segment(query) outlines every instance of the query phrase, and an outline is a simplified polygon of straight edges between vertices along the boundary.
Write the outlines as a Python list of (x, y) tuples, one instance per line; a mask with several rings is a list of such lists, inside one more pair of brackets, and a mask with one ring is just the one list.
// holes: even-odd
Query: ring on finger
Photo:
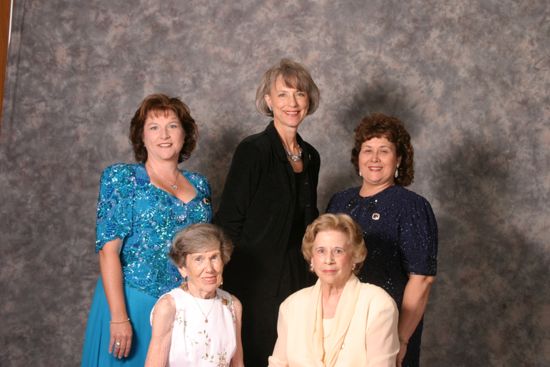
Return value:
[(120, 347), (121, 346), (121, 342), (120, 341), (116, 341), (115, 344), (116, 347)]

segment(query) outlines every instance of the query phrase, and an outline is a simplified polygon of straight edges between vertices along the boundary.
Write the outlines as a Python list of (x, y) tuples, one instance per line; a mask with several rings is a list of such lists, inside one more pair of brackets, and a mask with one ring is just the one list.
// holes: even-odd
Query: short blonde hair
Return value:
[(294, 88), (307, 94), (309, 103), (308, 115), (313, 114), (318, 107), (320, 98), (320, 93), (318, 88), (307, 69), (300, 64), (289, 59), (283, 58), (276, 64), (266, 71), (256, 92), (256, 106), (258, 111), (263, 114), (273, 118), (273, 114), (265, 100), (265, 95), (269, 94), (278, 77), (282, 76), (286, 86)]
[(187, 255), (199, 252), (207, 251), (212, 248), (218, 245), (224, 265), (229, 262), (233, 249), (232, 242), (219, 226), (208, 223), (199, 223), (188, 226), (177, 234), (174, 239), (169, 254), (170, 257), (178, 268), (186, 265), (185, 263)]
[(358, 274), (362, 267), (364, 261), (367, 255), (367, 250), (360, 227), (348, 214), (323, 214), (308, 226), (304, 235), (302, 245), (302, 253), (307, 262), (310, 262), (312, 257), (313, 244), (318, 233), (331, 230), (338, 231), (346, 235), (348, 239), (348, 244), (351, 245), (353, 253), (353, 261), (356, 265), (353, 273)]

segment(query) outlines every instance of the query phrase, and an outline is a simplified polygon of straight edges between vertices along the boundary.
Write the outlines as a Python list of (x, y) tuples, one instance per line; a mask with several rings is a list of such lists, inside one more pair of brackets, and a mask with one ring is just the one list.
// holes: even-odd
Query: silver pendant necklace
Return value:
[(212, 300), (212, 303), (207, 313), (205, 314), (196, 298), (189, 292), (189, 288), (186, 282), (181, 285), (181, 288), (189, 294), (195, 303), (197, 307), (201, 313), (204, 317), (204, 323), (208, 323), (208, 317), (213, 309), (215, 304), (218, 297), (217, 292), (216, 295)]
[(302, 158), (302, 150), (300, 147), (297, 154), (294, 154), (288, 150), (285, 149), (285, 151), (288, 157), (291, 161), (296, 162), (300, 161)]
[[(168, 183), (168, 185), (173, 191), (177, 191), (178, 189), (177, 180), (178, 182), (179, 175), (179, 171), (178, 173), (176, 169), (176, 175), (175, 180), (173, 184)], [(161, 179), (161, 178), (157, 173), (152, 166), (153, 165), (149, 165), (149, 166), (154, 174), (159, 180), (163, 185), (165, 180)]]
[(178, 189), (177, 180), (178, 182), (179, 173), (176, 173), (176, 175), (175, 180), (173, 184), (169, 184), (169, 186), (173, 189), (171, 190), (177, 191)]
[(218, 296), (216, 295), (212, 301), (210, 308), (206, 314), (203, 311), (199, 303), (195, 298), (195, 297), (191, 295), (191, 296), (196, 304), (201, 313), (204, 317), (204, 323), (208, 323), (208, 317), (210, 314), (213, 308), (214, 308), (215, 302), (217, 300)]

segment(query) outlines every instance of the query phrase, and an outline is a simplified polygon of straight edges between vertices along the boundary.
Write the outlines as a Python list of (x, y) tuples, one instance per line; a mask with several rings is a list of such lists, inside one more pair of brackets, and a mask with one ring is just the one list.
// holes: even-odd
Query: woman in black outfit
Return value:
[(243, 303), (243, 319), (242, 332), (245, 362), (247, 366), (265, 366), (276, 340), (276, 325), (279, 305), (288, 295), (313, 283), (300, 251), (302, 238), (306, 228), (318, 215), (316, 190), (320, 165), (319, 153), (298, 135), (298, 128), (306, 116), (316, 111), (319, 101), (319, 90), (308, 72), (302, 65), (287, 59), (283, 59), (265, 73), (256, 94), (256, 106), (260, 112), (273, 118), (264, 131), (246, 138), (237, 146), (226, 181), (219, 209), (214, 220), (230, 235), (236, 247), (231, 261), (224, 272), (224, 289), (236, 295)]

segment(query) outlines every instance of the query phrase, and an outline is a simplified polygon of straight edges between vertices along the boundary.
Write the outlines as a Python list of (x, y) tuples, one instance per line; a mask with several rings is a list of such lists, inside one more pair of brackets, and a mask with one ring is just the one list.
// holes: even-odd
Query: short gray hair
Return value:
[(207, 251), (213, 248), (218, 247), (221, 253), (222, 260), (225, 265), (229, 261), (233, 250), (233, 246), (231, 241), (219, 226), (208, 223), (199, 223), (188, 226), (177, 234), (174, 239), (170, 250), (169, 255), (178, 268), (184, 266), (187, 255), (199, 252)]

